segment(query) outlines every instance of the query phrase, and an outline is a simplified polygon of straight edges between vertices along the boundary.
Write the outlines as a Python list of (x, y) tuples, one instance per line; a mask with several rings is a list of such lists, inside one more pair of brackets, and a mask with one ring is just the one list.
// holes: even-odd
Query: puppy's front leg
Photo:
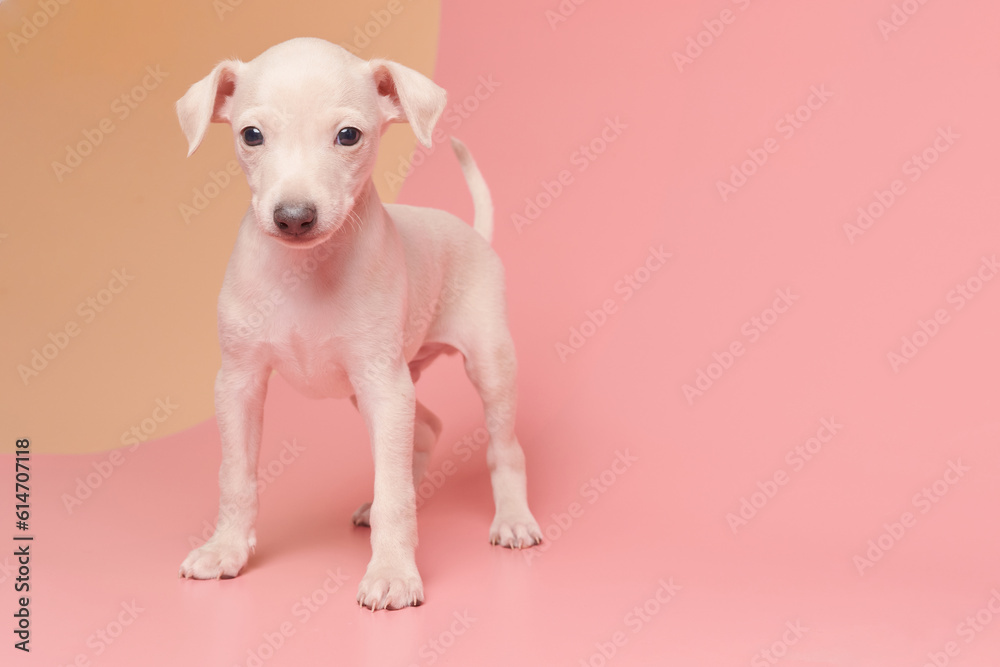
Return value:
[(180, 567), (181, 576), (198, 579), (207, 579), (235, 577), (244, 566), (256, 542), (254, 527), (258, 509), (257, 468), (262, 429), (263, 411), (269, 368), (250, 370), (235, 367), (224, 359), (215, 386), (217, 420), (219, 425), (222, 447), (222, 459), (219, 476), (220, 488), (220, 506), (215, 532), (206, 544), (190, 552)]
[(372, 446), (375, 475), (373, 500), (370, 511), (372, 557), (359, 587), (357, 599), (360, 604), (371, 609), (397, 609), (418, 604), (423, 601), (422, 583), (414, 561), (417, 541), (416, 507), (412, 473), (415, 392), (408, 368), (400, 361), (397, 367), (374, 380), (364, 382), (355, 387), (359, 409), (367, 424)]

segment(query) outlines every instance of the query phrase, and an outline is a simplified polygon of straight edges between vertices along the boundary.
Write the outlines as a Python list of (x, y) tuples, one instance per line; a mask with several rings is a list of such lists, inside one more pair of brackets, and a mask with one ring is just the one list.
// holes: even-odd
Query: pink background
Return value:
[[(353, 598), (369, 554), (368, 531), (351, 528), (349, 514), (370, 493), (371, 461), (361, 422), (348, 403), (304, 402), (278, 377), (271, 382), (261, 462), (279, 472), (263, 494), (258, 551), (241, 577), (223, 582), (177, 581), (173, 575), (195, 536), (214, 518), (219, 447), (214, 420), (137, 448), (70, 514), (60, 498), (97, 467), (107, 469), (111, 454), (35, 457), (34, 645), (30, 657), (4, 647), (13, 662), (67, 665), (81, 654), (94, 665), (252, 665), (272, 633), (292, 629), (262, 664), (483, 665), (534, 664), (865, 666), (994, 665), (1000, 652), (1000, 525), (1000, 470), (996, 330), (1000, 281), (984, 280), (1000, 245), (996, 221), (998, 9), (993, 3), (897, 2), (917, 11), (898, 30), (883, 36), (878, 22), (891, 20), (893, 2), (768, 3), (727, 1), (618, 4), (593, 0), (553, 27), (545, 15), (557, 2), (444, 3), (435, 78), (459, 104), (486, 76), (501, 84), (452, 131), (470, 146), (492, 189), (497, 212), (495, 245), (507, 268), (510, 317), (521, 363), (519, 433), (528, 455), (530, 501), (548, 539), (543, 550), (511, 552), (487, 545), (492, 504), (482, 451), (468, 458), (462, 440), (482, 426), (478, 400), (454, 359), (427, 371), (417, 391), (446, 424), (431, 469), (441, 483), (421, 509), (419, 561), (427, 595), (421, 608), (377, 615), (357, 608)], [(399, 201), (472, 214), (456, 159), (439, 146), (407, 180)], [(680, 70), (673, 56), (726, 9), (731, 23)], [(850, 241), (844, 229), (898, 180), (896, 199), (868, 230)], [(611, 315), (564, 362), (556, 349), (609, 299)], [(724, 202), (716, 183), (767, 145), (767, 160)], [(109, 647), (88, 639), (134, 601), (143, 610)], [(948, 129), (957, 137), (915, 181), (910, 163)], [(890, 357), (922, 328), (928, 335), (914, 357), (894, 370)], [(718, 378), (691, 402), (682, 391), (701, 370)], [(526, 198), (546, 204), (532, 223), (517, 230), (512, 214), (525, 215)], [(642, 272), (651, 245), (673, 255), (657, 272)], [(326, 602), (304, 620), (293, 605), (314, 593)], [(744, 499), (760, 506), (744, 526), (729, 526)], [(346, 582), (330, 596), (316, 592), (338, 567)], [(767, 312), (781, 289), (796, 297), (782, 315)], [(619, 284), (628, 273), (646, 281), (628, 300)], [(624, 126), (609, 144), (596, 141), (610, 118)], [(885, 554), (863, 569), (857, 563), (881, 540)], [(578, 150), (591, 142), (603, 152), (583, 167)], [(655, 599), (663, 581), (681, 587), (666, 603)], [(303, 449), (287, 464), (277, 457), (291, 440)], [(547, 201), (543, 194), (565, 169), (563, 191)], [(813, 89), (829, 91), (829, 99), (804, 109)], [(792, 451), (809, 443), (816, 452), (800, 465)], [(10, 573), (4, 570), (2, 605), (11, 609)], [(780, 119), (799, 111), (803, 120), (792, 133)], [(967, 283), (975, 298), (960, 302), (955, 287)], [(831, 439), (822, 420), (840, 425)]]

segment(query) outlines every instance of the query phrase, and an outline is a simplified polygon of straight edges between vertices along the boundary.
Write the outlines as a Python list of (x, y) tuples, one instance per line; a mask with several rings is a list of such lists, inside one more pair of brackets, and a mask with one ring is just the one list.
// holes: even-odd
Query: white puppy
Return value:
[(256, 543), (254, 527), (258, 508), (257, 467), (265, 394), (270, 373), (276, 370), (301, 393), (311, 397), (351, 397), (367, 424), (375, 465), (374, 496), (353, 515), (355, 524), (371, 526), (372, 557), (358, 590), (358, 603), (373, 609), (406, 607), (423, 601), (422, 583), (414, 559), (417, 536), (415, 492), (441, 428), (439, 419), (415, 399), (414, 380), (437, 355), (457, 351), (464, 355), (466, 371), (482, 398), (490, 440), (487, 453), (496, 509), (490, 532), (490, 542), (508, 547), (529, 547), (541, 542), (541, 532), (527, 504), (524, 454), (514, 433), (516, 359), (506, 322), (503, 267), (490, 246), (493, 213), (488, 189), (464, 146), (452, 139), (475, 202), (474, 227), (443, 211), (381, 203), (371, 179), (381, 135), (391, 123), (408, 121), (420, 141), (426, 146), (445, 104), (445, 91), (414, 70), (387, 60), (364, 61), (327, 41), (302, 37), (278, 44), (249, 62), (225, 60), (177, 101), (177, 113), (193, 154), (211, 122), (228, 122), (233, 128), (237, 154), (252, 191), (251, 205), (243, 219), (221, 292), (218, 309), (222, 364), (215, 386), (217, 417), (221, 434), (220, 509), (215, 533), (205, 545), (192, 551), (180, 566), (181, 576), (202, 579), (237, 576)]

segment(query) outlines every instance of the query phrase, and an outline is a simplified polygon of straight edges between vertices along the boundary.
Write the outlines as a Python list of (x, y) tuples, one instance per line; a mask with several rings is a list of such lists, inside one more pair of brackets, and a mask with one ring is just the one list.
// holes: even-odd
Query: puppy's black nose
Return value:
[(273, 216), (276, 227), (282, 232), (290, 235), (297, 236), (307, 232), (315, 225), (316, 209), (311, 204), (293, 203), (295, 204), (280, 203), (275, 209)]

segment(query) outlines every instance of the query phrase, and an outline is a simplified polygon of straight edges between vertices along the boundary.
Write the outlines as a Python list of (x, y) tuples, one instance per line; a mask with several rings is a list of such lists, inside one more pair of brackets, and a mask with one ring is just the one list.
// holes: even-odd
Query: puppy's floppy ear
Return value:
[(192, 85), (181, 99), (176, 102), (176, 109), (181, 127), (189, 143), (188, 157), (198, 148), (206, 132), (209, 122), (231, 122), (231, 105), (239, 70), (243, 63), (237, 60), (227, 60), (218, 64), (207, 77)]
[(384, 123), (401, 122), (409, 122), (419, 141), (426, 147), (430, 147), (432, 131), (444, 109), (446, 101), (446, 94), (445, 90), (423, 75), (416, 71), (393, 61), (378, 59), (370, 60), (370, 64), (380, 100)]

